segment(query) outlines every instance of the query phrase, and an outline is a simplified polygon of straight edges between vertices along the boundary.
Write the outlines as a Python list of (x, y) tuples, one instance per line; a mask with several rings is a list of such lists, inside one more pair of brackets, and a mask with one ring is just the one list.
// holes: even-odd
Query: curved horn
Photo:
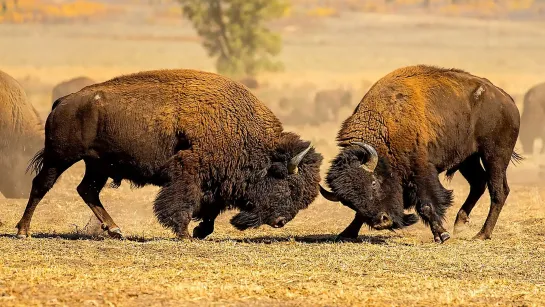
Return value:
[(323, 188), (321, 184), (319, 184), (320, 190), (320, 194), (326, 199), (333, 202), (339, 202), (339, 200), (336, 195), (332, 192), (329, 191), (324, 188)]
[(310, 144), (307, 148), (295, 156), (289, 161), (288, 166), (288, 173), (291, 174), (296, 174), (298, 171), (298, 166), (311, 147), (311, 145)]
[(361, 142), (354, 142), (351, 144), (357, 145), (365, 149), (369, 155), (369, 159), (366, 163), (362, 164), (362, 168), (370, 172), (373, 172), (376, 167), (378, 163), (378, 155), (376, 151), (371, 145)]

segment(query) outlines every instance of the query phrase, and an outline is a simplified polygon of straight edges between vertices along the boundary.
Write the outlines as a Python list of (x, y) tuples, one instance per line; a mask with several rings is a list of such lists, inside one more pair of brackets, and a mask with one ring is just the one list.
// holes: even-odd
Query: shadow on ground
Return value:
[[(287, 242), (292, 242), (318, 244), (345, 243), (366, 243), (378, 245), (387, 245), (392, 238), (388, 236), (360, 236), (356, 239), (338, 239), (337, 235), (323, 234), (317, 235), (293, 236), (267, 236), (247, 238), (238, 238), (234, 239), (226, 238), (203, 240), (213, 242), (235, 242), (242, 243), (265, 244), (269, 244)], [(34, 233), (30, 236), (35, 239), (51, 239), (74, 240), (102, 241), (109, 237), (100, 235), (91, 235), (79, 233)], [(153, 238), (138, 236), (128, 236), (123, 240), (142, 243), (158, 241), (167, 241), (174, 242), (179, 240), (175, 238)], [(0, 234), (0, 238), (9, 238), (16, 239), (16, 234)]]

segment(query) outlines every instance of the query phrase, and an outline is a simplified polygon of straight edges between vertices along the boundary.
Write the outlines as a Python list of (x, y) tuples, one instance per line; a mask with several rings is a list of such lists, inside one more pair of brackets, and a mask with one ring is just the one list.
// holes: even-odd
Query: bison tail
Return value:
[(511, 156), (511, 161), (515, 166), (518, 163), (522, 162), (525, 158), (520, 154), (514, 151), (513, 152)]
[(26, 171), (27, 174), (30, 170), (36, 174), (41, 170), (43, 166), (44, 154), (44, 149), (39, 150), (30, 161)]

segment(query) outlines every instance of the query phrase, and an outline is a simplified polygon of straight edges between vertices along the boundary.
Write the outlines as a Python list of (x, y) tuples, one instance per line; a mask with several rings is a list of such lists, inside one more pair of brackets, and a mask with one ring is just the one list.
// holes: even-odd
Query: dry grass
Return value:
[[(42, 305), (129, 306), (229, 305), (248, 306), (291, 305), (444, 306), (481, 306), (486, 305), (541, 306), (545, 297), (545, 211), (542, 205), (543, 189), (512, 184), (512, 191), (491, 241), (482, 242), (469, 239), (481, 226), (488, 210), (488, 197), (484, 197), (475, 209), (469, 229), (442, 245), (433, 244), (430, 232), (421, 224), (397, 233), (363, 230), (357, 242), (335, 243), (332, 238), (350, 222), (352, 211), (320, 199), (281, 230), (266, 227), (241, 233), (227, 224), (232, 212), (220, 217), (214, 234), (208, 240), (195, 242), (178, 242), (173, 239), (173, 235), (160, 227), (151, 213), (151, 205), (156, 189), (148, 188), (132, 191), (125, 184), (118, 190), (106, 189), (103, 193), (103, 201), (128, 238), (125, 242), (78, 234), (92, 214), (74, 190), (81, 176), (81, 164), (66, 174), (38, 208), (33, 223), (34, 238), (23, 240), (13, 239), (13, 228), (24, 208), (24, 201), (0, 200), (4, 225), (0, 229), (0, 306)], [(455, 189), (455, 205), (448, 215), (448, 225), (451, 230), (453, 218), (468, 190), (465, 184), (456, 179), (450, 186)]]

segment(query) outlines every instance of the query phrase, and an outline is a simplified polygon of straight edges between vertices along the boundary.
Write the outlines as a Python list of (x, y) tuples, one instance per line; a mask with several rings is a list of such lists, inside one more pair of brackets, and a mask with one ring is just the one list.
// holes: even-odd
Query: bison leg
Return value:
[(506, 169), (510, 159), (506, 161), (496, 161), (497, 157), (491, 156), (489, 160), (483, 158), (483, 162), (489, 174), (488, 186), (491, 202), (489, 213), (481, 230), (474, 238), (477, 239), (490, 239), (492, 233), (500, 213), (503, 207), (510, 190), (507, 182), (506, 173)]
[(487, 175), (480, 163), (480, 157), (477, 155), (472, 155), (460, 165), (459, 171), (470, 184), (470, 191), (468, 196), (457, 215), (454, 227), (454, 232), (457, 233), (465, 224), (469, 223), (469, 215), (477, 202), (486, 190)]
[(442, 243), (450, 239), (450, 235), (442, 225), (442, 218), (437, 214), (434, 206), (430, 203), (424, 203), (417, 206), (417, 211), (424, 221), (430, 226), (435, 242)]
[(107, 182), (108, 176), (98, 173), (98, 167), (86, 161), (86, 169), (85, 174), (80, 184), (78, 185), (77, 190), (80, 196), (93, 212), (97, 218), (102, 224), (102, 229), (108, 231), (108, 234), (112, 237), (121, 239), (123, 236), (120, 230), (103, 206), (100, 200), (99, 195), (102, 189)]
[(343, 238), (350, 239), (356, 239), (363, 224), (364, 224), (364, 220), (360, 213), (356, 213), (354, 218), (352, 222), (339, 234), (336, 240), (342, 240)]
[(199, 239), (204, 239), (209, 235), (213, 233), (215, 220), (219, 214), (219, 210), (202, 219), (198, 226), (196, 226), (193, 230), (193, 237)]
[(182, 180), (176, 180), (165, 185), (160, 191), (154, 203), (154, 212), (160, 223), (164, 226), (173, 230), (179, 239), (192, 239), (188, 231), (188, 227), (193, 215), (194, 210), (199, 207), (200, 198), (200, 190), (197, 184)]
[(30, 223), (34, 212), (39, 203), (46, 194), (53, 186), (59, 176), (75, 162), (61, 164), (53, 166), (53, 163), (48, 163), (48, 161), (44, 161), (44, 165), (33, 180), (30, 196), (25, 210), (23, 216), (16, 226), (18, 228), (17, 237), (20, 238), (25, 238), (29, 236)]
[(443, 226), (443, 220), (446, 209), (450, 206), (452, 199), (451, 191), (449, 191), (444, 188), (439, 180), (437, 171), (435, 167), (430, 165), (428, 168), (423, 168), (424, 172), (419, 172), (416, 177), (416, 191), (418, 200), (416, 207), (418, 213), (424, 222), (429, 225), (434, 237), (434, 240), (439, 243), (442, 243), (451, 238), (450, 235)]

